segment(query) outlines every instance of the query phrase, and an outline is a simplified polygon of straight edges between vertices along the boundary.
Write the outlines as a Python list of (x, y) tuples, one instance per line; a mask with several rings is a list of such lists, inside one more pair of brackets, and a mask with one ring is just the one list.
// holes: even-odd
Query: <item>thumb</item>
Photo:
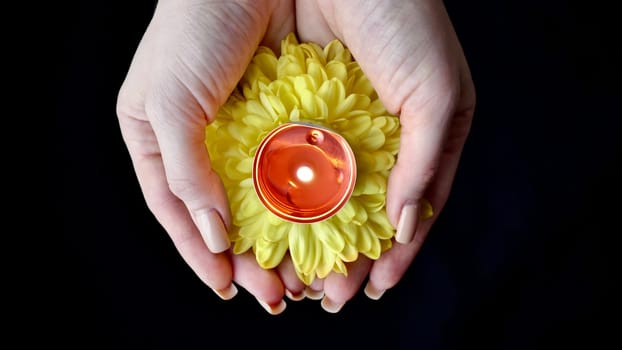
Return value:
[(159, 4), (153, 22), (151, 63), (152, 67), (151, 86), (144, 99), (145, 110), (155, 134), (170, 191), (184, 203), (209, 250), (215, 253), (224, 252), (230, 245), (227, 233), (231, 218), (225, 189), (216, 172), (212, 169), (205, 141), (205, 128), (234, 88), (261, 39), (261, 35), (267, 26), (267, 16), (259, 10), (255, 11), (247, 3), (242, 6), (226, 2), (214, 2), (207, 6), (190, 6), (176, 2)]
[(150, 117), (153, 129), (159, 145), (167, 181), (171, 192), (184, 203), (210, 251), (214, 253), (219, 253), (228, 249), (230, 245), (226, 228), (231, 219), (225, 190), (218, 175), (213, 171), (205, 144), (205, 134), (206, 118), (199, 118), (205, 114), (198, 103), (189, 102), (183, 109), (165, 97), (160, 97), (146, 100), (146, 112)]
[(387, 213), (391, 222), (397, 230), (395, 238), (398, 243), (406, 244), (412, 241), (421, 217), (430, 210), (429, 203), (424, 197), (426, 189), (435, 176), (439, 167), (439, 162), (453, 107), (452, 103), (453, 99), (446, 93), (452, 89), (438, 89), (428, 86), (429, 91), (446, 91), (423, 103), (416, 101), (405, 103), (401, 110), (400, 117), (401, 126), (400, 146), (396, 163), (389, 177), (387, 193)]

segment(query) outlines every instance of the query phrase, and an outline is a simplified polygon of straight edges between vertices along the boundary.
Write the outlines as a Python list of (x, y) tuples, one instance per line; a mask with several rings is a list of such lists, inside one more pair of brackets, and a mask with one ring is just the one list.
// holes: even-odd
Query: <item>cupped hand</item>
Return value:
[(260, 269), (251, 255), (230, 256), (227, 232), (231, 219), (226, 193), (218, 176), (211, 168), (209, 156), (205, 146), (205, 127), (214, 117), (240, 79), (258, 46), (265, 45), (278, 50), (281, 39), (294, 30), (293, 1), (213, 1), (187, 0), (183, 1), (159, 1), (153, 17), (136, 52), (118, 97), (117, 110), (120, 127), (148, 207), (170, 236), (180, 254), (197, 275), (223, 299), (231, 299), (237, 291), (233, 281), (245, 288), (271, 313), (279, 313), (285, 306), (283, 300), (284, 289), (277, 272)]
[[(323, 280), (315, 281), (311, 286), (309, 295), (316, 298), (324, 292), (323, 306), (327, 311), (336, 312), (358, 291), (364, 281), (369, 277), (365, 292), (371, 299), (378, 299), (385, 291), (398, 283), (420, 249), (432, 225), (448, 198), (463, 147), (470, 129), (475, 103), (475, 91), (468, 67), (459, 42), (441, 0), (336, 1), (320, 0), (315, 1), (301, 0), (296, 2), (297, 31), (301, 41), (311, 41), (324, 45), (336, 38), (341, 40), (350, 50), (372, 83), (389, 112), (399, 114), (401, 125), (401, 142), (397, 161), (389, 178), (387, 198), (387, 212), (390, 220), (397, 230), (395, 239), (397, 243), (376, 261), (361, 259), (350, 265), (348, 276), (332, 273)], [(422, 222), (418, 220), (420, 208), (419, 203), (422, 198), (428, 199), (434, 208), (435, 216)], [(281, 268), (283, 280), (287, 289), (299, 289), (301, 284), (291, 278), (287, 268)]]

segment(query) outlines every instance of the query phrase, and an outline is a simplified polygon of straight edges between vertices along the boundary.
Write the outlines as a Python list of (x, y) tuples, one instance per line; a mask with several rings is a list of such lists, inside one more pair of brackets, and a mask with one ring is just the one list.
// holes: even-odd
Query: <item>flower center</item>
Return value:
[(263, 205), (276, 215), (286, 220), (301, 223), (310, 223), (320, 221), (330, 217), (343, 207), (352, 194), (356, 178), (356, 165), (352, 151), (345, 139), (337, 133), (314, 125), (298, 123), (286, 123), (276, 128), (264, 138), (258, 148), (254, 159), (253, 172), (253, 179), (256, 192)]

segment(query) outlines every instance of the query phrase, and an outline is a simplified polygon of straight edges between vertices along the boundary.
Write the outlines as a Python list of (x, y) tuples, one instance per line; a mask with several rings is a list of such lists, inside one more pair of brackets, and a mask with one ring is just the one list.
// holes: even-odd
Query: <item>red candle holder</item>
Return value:
[(353, 191), (356, 180), (356, 162), (353, 152), (346, 140), (336, 132), (316, 125), (301, 123), (285, 123), (272, 130), (259, 145), (254, 158), (252, 174), (255, 190), (262, 204), (273, 213), (284, 220), (300, 223), (313, 223), (329, 218), (338, 212), (348, 201)]

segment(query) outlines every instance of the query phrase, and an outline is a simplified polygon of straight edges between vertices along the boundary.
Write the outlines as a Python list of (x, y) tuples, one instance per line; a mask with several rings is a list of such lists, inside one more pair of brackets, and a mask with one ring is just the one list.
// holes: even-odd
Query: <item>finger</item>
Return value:
[(295, 11), (294, 6), (294, 1), (288, 0), (282, 0), (278, 1), (269, 1), (268, 4), (273, 6), (270, 19), (266, 33), (261, 43), (261, 45), (269, 47), (278, 55), (280, 54), (281, 41), (290, 33), (296, 31), (296, 19), (294, 15)]
[(275, 271), (271, 270), (262, 269), (257, 263), (254, 256), (249, 252), (243, 254), (233, 256), (234, 280), (256, 298), (260, 305), (269, 313), (275, 315), (282, 313), (286, 309), (286, 304), (283, 299), (284, 291), (285, 290), (278, 275)]
[(313, 300), (319, 300), (323, 298), (324, 294), (323, 287), (324, 289), (324, 279), (321, 279), (316, 277), (313, 282), (309, 286), (305, 287), (304, 291), (305, 297), (306, 297)]
[[(448, 197), (459, 162), (462, 150), (471, 125), (474, 104), (474, 100), (469, 100), (473, 102), (460, 102), (459, 106), (466, 106), (452, 118), (453, 122), (447, 137), (447, 141), (443, 149), (440, 161), (441, 166), (429, 188), (426, 194), (432, 205), (437, 213), (441, 211)], [(412, 241), (406, 244), (397, 244), (381, 256), (379, 260), (374, 263), (371, 269), (369, 281), (365, 289), (366, 295), (375, 300), (379, 299), (387, 289), (392, 288), (401, 278), (419, 251), (438, 215), (436, 215), (419, 225)], [(464, 98), (474, 98), (473, 90), (465, 90)]]
[(188, 213), (184, 204), (169, 191), (162, 162), (153, 133), (148, 122), (130, 117), (120, 113), (120, 125), (142, 190), (148, 206), (157, 219), (168, 233), (180, 254), (186, 262), (202, 281), (210, 287), (223, 299), (230, 299), (238, 292), (232, 282), (232, 271), (227, 256), (212, 254), (207, 248)]
[[(167, 91), (156, 90), (156, 96), (147, 100), (146, 111), (149, 116), (160, 148), (168, 185), (172, 193), (184, 203), (208, 248), (214, 253), (221, 253), (230, 247), (226, 226), (230, 223), (231, 217), (227, 203), (226, 192), (218, 176), (212, 169), (205, 144), (204, 133), (206, 122), (205, 114), (198, 103), (187, 102), (185, 106), (179, 106), (177, 100), (185, 101), (184, 99), (166, 94)], [(180, 82), (168, 81), (171, 91), (182, 91), (191, 94)]]
[(348, 271), (347, 276), (337, 273), (332, 273), (327, 276), (324, 282), (324, 291), (325, 295), (321, 303), (322, 307), (328, 312), (333, 313), (339, 312), (345, 304), (348, 301), (355, 295), (370, 270), (371, 264), (371, 260), (364, 256), (359, 258), (356, 262), (347, 265)]
[(296, 3), (296, 23), (298, 38), (303, 42), (313, 42), (319, 45), (324, 46), (332, 40), (336, 38), (329, 25), (324, 13), (319, 9), (317, 1), (297, 0)]
[(427, 187), (436, 174), (439, 164), (442, 145), (444, 141), (449, 117), (449, 106), (443, 106), (439, 108), (427, 108), (411, 110), (404, 108), (400, 117), (402, 125), (399, 151), (396, 164), (389, 177), (387, 193), (387, 215), (396, 228), (396, 234), (395, 238), (398, 243), (406, 244), (412, 241), (418, 224), (420, 212), (420, 202)]
[(304, 299), (305, 295), (304, 291), (305, 287), (304, 283), (299, 279), (295, 271), (295, 269), (289, 254), (286, 254), (281, 262), (277, 268), (278, 273), (285, 287), (285, 293), (290, 300), (297, 301)]

